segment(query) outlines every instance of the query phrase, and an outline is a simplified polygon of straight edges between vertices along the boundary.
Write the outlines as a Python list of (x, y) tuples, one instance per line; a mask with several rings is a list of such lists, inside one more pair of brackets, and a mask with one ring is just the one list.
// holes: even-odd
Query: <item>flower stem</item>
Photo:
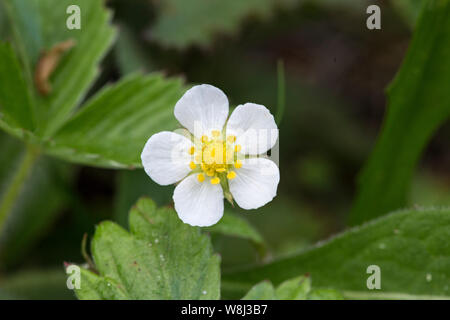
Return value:
[(286, 94), (285, 75), (284, 64), (283, 60), (279, 60), (277, 63), (277, 79), (278, 83), (277, 104), (277, 109), (275, 119), (278, 126), (280, 126), (284, 113), (285, 108)]
[(12, 178), (2, 197), (0, 199), (0, 231), (2, 230), (9, 216), (12, 212), (15, 204), (23, 188), (24, 183), (28, 177), (38, 156), (37, 150), (27, 146), (24, 154), (12, 177)]

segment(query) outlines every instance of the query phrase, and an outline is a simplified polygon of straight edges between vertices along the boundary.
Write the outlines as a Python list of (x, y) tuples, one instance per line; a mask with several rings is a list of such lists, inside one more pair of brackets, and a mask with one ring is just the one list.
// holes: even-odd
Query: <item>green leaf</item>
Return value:
[(146, 142), (151, 135), (159, 131), (170, 130), (177, 127), (177, 123), (173, 113), (173, 107), (184, 91), (182, 84), (178, 79), (168, 80), (157, 74), (146, 76), (135, 74), (124, 79), (117, 84), (106, 88), (89, 100), (83, 108), (61, 129), (47, 146), (47, 152), (69, 161), (96, 166), (115, 168), (128, 168), (141, 167), (140, 155)]
[(18, 60), (11, 46), (8, 44), (0, 42), (0, 113), (0, 120), (8, 123), (12, 126), (21, 127), (30, 131), (34, 129), (34, 109), (30, 99), (30, 95), (25, 81), (23, 77), (21, 68)]
[(69, 30), (66, 26), (66, 21), (69, 16), (65, 11), (74, 2), (70, 0), (6, 0), (4, 4), (11, 21), (16, 46), (22, 57), (30, 87), (33, 86), (33, 75), (41, 54), (57, 44), (70, 39), (75, 40), (76, 44), (62, 59), (51, 77), (52, 91), (48, 96), (44, 97), (35, 92), (35, 97), (38, 102), (36, 108), (38, 119), (38, 134), (47, 137), (51, 136), (70, 116), (87, 92), (93, 81), (98, 76), (98, 64), (109, 48), (114, 38), (115, 32), (110, 23), (111, 15), (105, 8), (102, 0), (80, 0), (76, 2), (81, 11), (81, 30)]
[[(149, 76), (133, 75), (112, 86), (106, 88), (92, 98), (76, 113), (76, 109), (98, 73), (98, 64), (112, 43), (115, 33), (109, 21), (111, 15), (104, 7), (101, 0), (82, 0), (77, 3), (81, 11), (81, 30), (67, 30), (66, 20), (69, 16), (66, 12), (67, 7), (72, 3), (68, 0), (61, 0), (56, 5), (50, 0), (7, 0), (4, 4), (12, 22), (16, 49), (20, 52), (29, 88), (34, 88), (33, 76), (42, 53), (58, 44), (70, 39), (75, 41), (76, 46), (65, 53), (50, 78), (52, 89), (48, 96), (44, 96), (33, 89), (33, 98), (36, 102), (37, 125), (35, 136), (28, 137), (14, 126), (0, 122), (0, 126), (9, 133), (43, 147), (44, 152), (77, 163), (110, 168), (126, 168), (141, 167), (140, 154), (145, 143), (152, 134), (162, 130), (170, 130), (176, 128), (177, 124), (173, 114), (173, 107), (184, 91), (181, 81), (167, 79), (155, 74)], [(13, 94), (21, 97), (15, 101), (21, 108), (13, 104), (8, 105), (8, 110), (16, 113), (22, 109), (25, 116), (32, 114), (24, 109), (27, 104), (23, 102), (27, 95)], [(7, 86), (5, 92), (10, 97), (14, 91)], [(16, 66), (20, 74), (20, 69), (17, 63), (8, 68)], [(0, 88), (0, 103), (2, 103), (2, 92)]]
[(311, 278), (308, 276), (300, 276), (295, 278), (287, 280), (282, 283), (275, 289), (269, 281), (263, 281), (252, 287), (248, 293), (244, 296), (243, 300), (339, 300), (343, 299), (342, 295), (337, 291), (332, 289), (312, 289), (311, 284)]
[[(297, 255), (279, 260), (265, 265), (248, 268), (223, 275), (222, 284), (224, 295), (235, 298), (240, 296), (256, 282), (268, 279), (277, 284), (296, 275), (309, 273), (318, 288), (331, 288), (339, 290), (346, 298), (369, 298), (373, 295), (388, 298), (449, 298), (450, 276), (450, 247), (447, 240), (450, 236), (450, 209), (427, 209), (409, 210), (399, 211), (359, 227), (354, 228), (330, 240)], [(381, 272), (381, 290), (368, 290), (367, 285), (367, 268), (371, 265), (379, 265)]]
[(194, 44), (204, 46), (208, 45), (216, 34), (234, 34), (238, 29), (243, 19), (250, 16), (259, 16), (264, 18), (273, 14), (273, 8), (277, 5), (291, 5), (298, 2), (295, 0), (248, 0), (244, 1), (238, 0), (230, 0), (226, 1), (218, 0), (168, 0), (161, 3), (161, 7), (157, 21), (150, 31), (153, 39), (167, 46), (172, 46), (182, 48)]
[(388, 107), (382, 131), (374, 150), (361, 174), (359, 181), (359, 190), (350, 217), (351, 224), (355, 225), (406, 205), (411, 179), (420, 156), (435, 131), (450, 118), (450, 92), (445, 84), (450, 83), (450, 1), (442, 1), (430, 0), (424, 7), (406, 57), (398, 74), (388, 90)]
[(344, 298), (342, 294), (338, 291), (333, 289), (314, 289), (312, 290), (311, 290), (308, 296), (309, 301), (310, 300), (343, 300)]
[(307, 298), (307, 296), (311, 289), (311, 280), (309, 277), (301, 276), (286, 281), (280, 284), (276, 290), (275, 293), (278, 299), (283, 300), (303, 300)]
[(85, 269), (81, 269), (80, 289), (75, 289), (78, 299), (83, 300), (100, 300), (104, 299), (113, 300), (124, 300), (129, 299), (126, 295), (121, 288), (121, 285), (112, 279), (101, 277), (94, 273), (90, 271)]
[(244, 239), (252, 241), (255, 245), (264, 247), (265, 245), (264, 241), (262, 237), (258, 231), (246, 220), (242, 217), (227, 211), (225, 211), (224, 215), (220, 221), (216, 225), (202, 229), (206, 231)]
[(263, 282), (259, 283), (250, 289), (250, 291), (241, 299), (244, 300), (276, 300), (275, 291), (275, 290), (272, 284), (268, 281), (261, 281)]
[(127, 299), (218, 299), (220, 294), (220, 258), (212, 253), (212, 248), (209, 238), (200, 232), (200, 229), (183, 224), (172, 209), (166, 208), (156, 209), (155, 203), (148, 199), (141, 199), (130, 213), (130, 233), (111, 222), (104, 222), (98, 226), (92, 243), (92, 253), (99, 275), (84, 272), (81, 285), (83, 288), (83, 279), (87, 279), (88, 286), (77, 292), (78, 298)]

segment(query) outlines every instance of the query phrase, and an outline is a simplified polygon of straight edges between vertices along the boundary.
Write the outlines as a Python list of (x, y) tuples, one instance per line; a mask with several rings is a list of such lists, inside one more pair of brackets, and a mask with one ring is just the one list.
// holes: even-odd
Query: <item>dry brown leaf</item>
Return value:
[(41, 56), (39, 60), (35, 71), (34, 80), (38, 91), (43, 95), (48, 95), (51, 91), (51, 85), (49, 81), (51, 75), (58, 65), (63, 54), (70, 49), (75, 45), (75, 41), (73, 39), (69, 39), (54, 46), (49, 50), (45, 51)]

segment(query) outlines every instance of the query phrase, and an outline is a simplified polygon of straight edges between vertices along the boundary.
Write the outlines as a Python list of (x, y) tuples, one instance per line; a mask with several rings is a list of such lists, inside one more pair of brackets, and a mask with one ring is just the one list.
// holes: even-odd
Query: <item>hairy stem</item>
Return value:
[(12, 178), (3, 195), (0, 199), (0, 231), (2, 230), (7, 219), (11, 213), (18, 198), (23, 188), (25, 182), (29, 175), (38, 156), (38, 151), (30, 147), (27, 147), (25, 152), (18, 166), (13, 174)]

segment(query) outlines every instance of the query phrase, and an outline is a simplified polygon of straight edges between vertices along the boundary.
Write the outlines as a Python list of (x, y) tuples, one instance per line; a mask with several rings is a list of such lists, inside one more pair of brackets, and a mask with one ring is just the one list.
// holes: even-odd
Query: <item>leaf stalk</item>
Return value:
[(30, 146), (27, 146), (25, 152), (12, 177), (9, 184), (6, 189), (3, 195), (0, 199), (0, 233), (3, 229), (5, 224), (13, 210), (16, 203), (24, 186), (25, 182), (29, 176), (34, 165), (40, 153), (34, 148)]

